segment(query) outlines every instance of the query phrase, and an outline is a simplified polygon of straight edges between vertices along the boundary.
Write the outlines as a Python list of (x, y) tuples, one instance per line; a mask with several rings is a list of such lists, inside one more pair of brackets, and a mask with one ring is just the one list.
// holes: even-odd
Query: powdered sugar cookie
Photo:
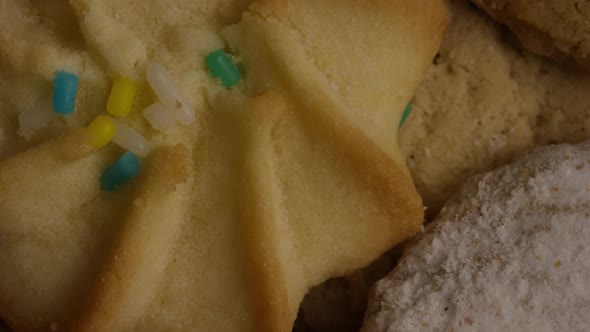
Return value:
[(460, 193), (447, 204), (437, 219), (408, 250), (394, 271), (377, 285), (371, 298), (363, 332), (384, 331), (586, 331), (590, 329), (590, 288), (587, 281), (590, 277), (590, 140), (580, 145), (561, 145), (540, 148), (519, 159), (515, 163), (470, 180)]

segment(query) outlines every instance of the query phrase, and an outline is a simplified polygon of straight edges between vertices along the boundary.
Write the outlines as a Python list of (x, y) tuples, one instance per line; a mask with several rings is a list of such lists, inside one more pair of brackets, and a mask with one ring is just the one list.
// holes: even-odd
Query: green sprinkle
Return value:
[(241, 79), (241, 75), (236, 65), (232, 61), (231, 57), (226, 53), (222, 50), (217, 50), (207, 56), (205, 60), (205, 64), (213, 78), (220, 78), (223, 86), (227, 88), (230, 88), (236, 85)]
[(402, 115), (399, 126), (401, 127), (408, 117), (411, 112), (412, 108), (412, 104), (410, 103), (408, 103)]

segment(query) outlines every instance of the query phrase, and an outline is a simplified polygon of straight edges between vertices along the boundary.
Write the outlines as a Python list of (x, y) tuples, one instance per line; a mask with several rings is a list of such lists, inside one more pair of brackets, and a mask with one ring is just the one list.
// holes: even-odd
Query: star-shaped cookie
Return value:
[[(168, 135), (153, 134), (137, 116), (126, 120), (154, 141), (158, 148), (144, 161), (141, 176), (114, 193), (100, 192), (100, 173), (119, 152), (115, 147), (100, 150), (88, 148), (81, 130), (67, 129), (64, 134), (0, 161), (0, 314), (15, 330), (146, 331), (194, 330), (199, 331), (290, 331), (300, 302), (309, 287), (364, 266), (392, 246), (418, 231), (423, 220), (423, 207), (397, 147), (397, 130), (402, 112), (438, 48), (447, 19), (443, 1), (274, 0), (253, 2), (238, 22), (220, 30), (220, 37), (201, 32), (191, 35), (191, 16), (200, 12), (184, 6), (186, 0), (170, 5), (189, 18), (178, 19), (177, 26), (157, 26), (150, 36), (136, 19), (116, 16), (126, 5), (108, 2), (79, 0), (71, 2), (88, 50), (67, 52), (50, 43), (35, 46), (2, 33), (0, 39), (12, 42), (4, 57), (18, 72), (49, 76), (61, 60), (80, 70), (82, 90), (76, 117), (65, 124), (71, 128), (93, 116), (95, 101), (105, 97), (105, 76), (116, 72), (136, 77), (141, 83), (136, 107), (149, 104), (151, 95), (140, 73), (149, 59), (165, 63), (197, 108), (198, 122)], [(244, 72), (244, 82), (230, 91), (206, 76), (196, 36), (211, 38), (210, 46), (224, 41)], [(22, 63), (12, 54), (44, 53), (43, 46), (49, 54), (63, 54), (34, 65)], [(162, 2), (130, 4), (141, 17), (158, 19), (150, 5), (166, 13)], [(193, 51), (195, 59), (179, 61), (171, 55), (183, 57)]]

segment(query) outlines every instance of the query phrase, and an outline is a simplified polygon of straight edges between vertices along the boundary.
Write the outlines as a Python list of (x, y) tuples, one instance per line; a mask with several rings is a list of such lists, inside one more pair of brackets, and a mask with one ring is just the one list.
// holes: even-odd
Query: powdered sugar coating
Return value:
[(363, 331), (590, 331), (590, 219), (590, 141), (577, 145), (562, 145), (539, 148), (522, 157), (512, 164), (470, 180), (460, 193), (448, 202), (438, 218), (410, 248), (396, 269), (376, 285), (369, 306)]

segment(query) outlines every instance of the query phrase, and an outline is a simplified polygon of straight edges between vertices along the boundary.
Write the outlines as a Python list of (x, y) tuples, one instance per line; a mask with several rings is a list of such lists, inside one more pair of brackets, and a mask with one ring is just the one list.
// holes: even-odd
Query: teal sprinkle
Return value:
[(121, 157), (103, 172), (100, 179), (101, 189), (105, 191), (112, 192), (116, 190), (121, 185), (136, 177), (142, 167), (138, 159), (132, 152), (125, 152)]
[(55, 76), (54, 81), (54, 86), (52, 99), (53, 109), (58, 114), (67, 116), (72, 114), (74, 112), (79, 79), (77, 75), (63, 71), (58, 71)]
[(412, 110), (412, 104), (410, 103), (408, 103), (402, 115), (399, 126), (401, 127), (406, 120), (410, 114)]
[(205, 60), (205, 64), (213, 78), (220, 78), (223, 86), (227, 88), (230, 88), (236, 85), (241, 79), (241, 75), (239, 70), (232, 60), (230, 56), (222, 50), (217, 50), (207, 56)]

